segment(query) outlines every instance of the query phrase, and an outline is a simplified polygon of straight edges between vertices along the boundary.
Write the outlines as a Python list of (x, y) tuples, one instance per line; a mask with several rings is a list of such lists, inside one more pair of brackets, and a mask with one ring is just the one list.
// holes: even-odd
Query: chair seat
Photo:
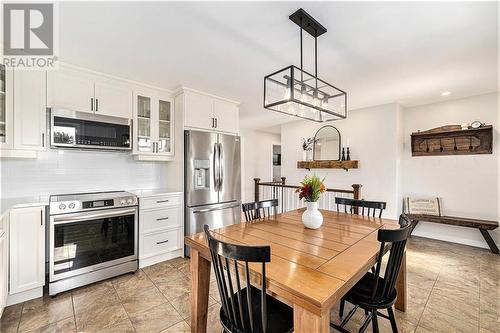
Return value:
[(377, 289), (377, 292), (374, 298), (376, 300), (372, 301), (372, 293), (374, 277), (374, 274), (370, 272), (367, 272), (346, 295), (344, 299), (353, 304), (356, 304), (363, 308), (372, 309), (386, 308), (391, 306), (395, 303), (397, 296), (397, 292), (395, 288), (390, 292), (388, 297), (382, 297), (383, 286), (385, 282), (383, 278), (379, 277)]
[[(280, 301), (266, 294), (267, 308), (267, 319), (268, 323), (266, 333), (287, 333), (293, 331), (293, 309)], [(261, 291), (251, 285), (252, 318), (254, 333), (262, 333), (261, 304)], [(241, 299), (246, 332), (251, 332), (250, 327), (247, 308), (247, 288), (243, 288), (241, 291)], [(237, 330), (231, 327), (224, 311), (223, 307), (221, 307), (220, 314), (221, 323), (227, 332), (236, 333), (244, 333), (243, 331)], [(235, 307), (239, 306), (237, 294), (235, 293), (231, 298)], [(239, 317), (237, 322), (241, 322)]]

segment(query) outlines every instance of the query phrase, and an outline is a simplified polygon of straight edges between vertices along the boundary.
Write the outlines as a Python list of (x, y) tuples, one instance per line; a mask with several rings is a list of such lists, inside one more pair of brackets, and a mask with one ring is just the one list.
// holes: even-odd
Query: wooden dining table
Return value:
[[(305, 228), (301, 221), (302, 210), (295, 210), (264, 219), (232, 225), (212, 230), (215, 237), (226, 242), (249, 245), (271, 245), (271, 261), (266, 266), (266, 277), (267, 293), (294, 308), (294, 332), (299, 333), (329, 332), (330, 312), (332, 308), (376, 262), (381, 245), (377, 240), (377, 231), (381, 228), (399, 228), (398, 221), (374, 217), (369, 217), (322, 210), (324, 221), (321, 227), (315, 230)], [(191, 332), (206, 333), (210, 277), (210, 255), (206, 239), (203, 233), (184, 237), (186, 245), (190, 247), (192, 282), (191, 311)], [(402, 311), (406, 311), (406, 254), (403, 259), (396, 286), (398, 295), (395, 307)], [(260, 283), (261, 272), (256, 266), (255, 270), (251, 268), (251, 282), (256, 284)]]

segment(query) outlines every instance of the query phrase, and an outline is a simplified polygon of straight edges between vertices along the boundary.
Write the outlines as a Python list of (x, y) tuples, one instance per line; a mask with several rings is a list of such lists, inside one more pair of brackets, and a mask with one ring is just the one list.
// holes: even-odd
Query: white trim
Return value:
[(172, 93), (173, 93), (175, 97), (185, 92), (186, 91), (188, 91), (214, 98), (232, 103), (233, 103), (239, 106), (241, 103), (234, 100), (208, 93), (202, 91), (187, 87), (181, 85), (181, 86), (175, 89)]
[(38, 288), (31, 289), (26, 291), (13, 294), (9, 294), (7, 299), (7, 303), (6, 305), (8, 306), (24, 302), (33, 299), (38, 298), (43, 296), (43, 287), (36, 287)]
[[(490, 249), (486, 241), (478, 241), (465, 238), (456, 237), (439, 234), (431, 232), (418, 231), (418, 227), (412, 232), (412, 236), (416, 236), (421, 237), (438, 240), (450, 242), (460, 244), (476, 247), (487, 249)], [(475, 229), (479, 235), (480, 231), (477, 229)], [(497, 246), (500, 247), (500, 244), (497, 243)]]
[(8, 149), (0, 149), (0, 158), (17, 158), (32, 159), (36, 159), (38, 156), (36, 151), (32, 150), (28, 150)]
[(182, 257), (182, 249), (178, 249), (173, 251), (166, 253), (142, 259), (139, 259), (139, 268), (143, 268), (149, 266), (168, 260), (179, 257)]

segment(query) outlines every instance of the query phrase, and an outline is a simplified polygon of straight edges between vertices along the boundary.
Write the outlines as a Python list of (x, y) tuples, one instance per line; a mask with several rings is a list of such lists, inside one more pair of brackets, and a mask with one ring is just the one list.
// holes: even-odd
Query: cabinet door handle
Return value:
[(215, 119), (215, 128), (218, 128), (218, 119), (217, 118), (213, 118)]
[(162, 241), (156, 242), (157, 245), (169, 242), (169, 240), (166, 240)]
[(99, 107), (98, 100), (98, 99), (96, 99), (96, 113), (98, 110), (98, 105)]
[(91, 110), (92, 112), (93, 110), (94, 100), (95, 99), (91, 98), (91, 104), (90, 102)]
[(212, 128), (215, 128), (215, 118), (212, 118)]
[(158, 218), (155, 220), (160, 221), (167, 220), (170, 218), (168, 217), (164, 217), (162, 218)]
[(45, 146), (45, 133), (43, 132), (41, 133), (42, 141), (42, 148), (46, 147)]
[(41, 226), (43, 226), (43, 208), (40, 212), (40, 216)]
[(168, 198), (167, 200), (159, 200), (155, 202), (157, 203), (162, 203), (169, 202)]

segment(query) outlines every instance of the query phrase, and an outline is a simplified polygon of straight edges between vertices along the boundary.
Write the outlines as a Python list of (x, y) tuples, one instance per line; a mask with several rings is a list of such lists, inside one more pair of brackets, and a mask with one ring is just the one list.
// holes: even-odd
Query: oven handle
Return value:
[(100, 218), (113, 217), (128, 214), (135, 214), (137, 210), (136, 208), (130, 208), (128, 209), (113, 210), (108, 212), (91, 214), (85, 212), (81, 213), (77, 213), (53, 217), (53, 224), (60, 224), (64, 223), (75, 222)]

